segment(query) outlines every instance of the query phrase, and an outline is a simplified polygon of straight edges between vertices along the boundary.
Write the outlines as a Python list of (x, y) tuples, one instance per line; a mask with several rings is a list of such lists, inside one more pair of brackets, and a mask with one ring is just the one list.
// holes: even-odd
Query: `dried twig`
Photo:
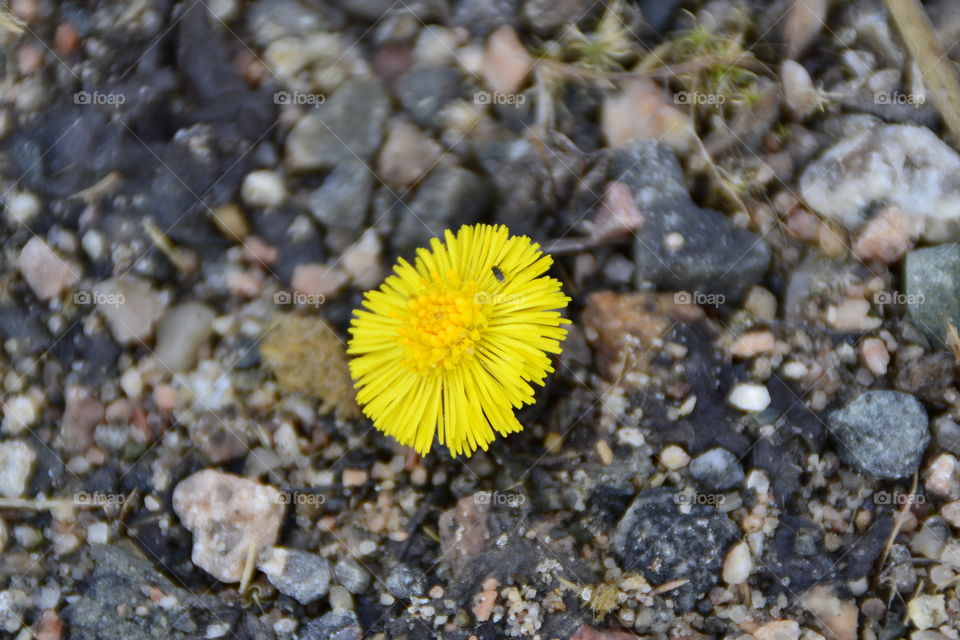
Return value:
[(960, 145), (960, 82), (950, 59), (943, 51), (928, 17), (919, 0), (885, 0), (885, 4), (890, 15), (897, 26), (911, 56), (919, 67), (924, 85), (930, 92), (932, 101), (942, 116), (955, 145)]

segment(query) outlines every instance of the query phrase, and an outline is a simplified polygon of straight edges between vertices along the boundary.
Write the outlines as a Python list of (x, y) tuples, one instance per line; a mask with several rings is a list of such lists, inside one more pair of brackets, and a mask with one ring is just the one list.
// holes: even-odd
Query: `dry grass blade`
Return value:
[(16, 34), (22, 33), (25, 27), (25, 23), (20, 18), (15, 15), (5, 6), (0, 6), (0, 28)]
[(885, 4), (890, 15), (898, 28), (911, 56), (919, 66), (924, 85), (930, 92), (932, 101), (943, 117), (955, 146), (960, 146), (960, 82), (951, 62), (942, 49), (931, 24), (919, 0), (885, 0)]

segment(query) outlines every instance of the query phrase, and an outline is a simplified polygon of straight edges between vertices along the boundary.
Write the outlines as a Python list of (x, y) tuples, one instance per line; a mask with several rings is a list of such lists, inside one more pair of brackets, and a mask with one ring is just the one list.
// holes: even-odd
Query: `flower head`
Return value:
[(548, 354), (560, 353), (568, 322), (558, 312), (569, 303), (558, 280), (543, 275), (553, 263), (527, 236), (510, 236), (506, 227), (480, 224), (445, 232), (443, 241), (432, 239), (430, 249), (420, 248), (412, 265), (401, 258), (379, 289), (368, 291), (351, 324), (348, 352), (359, 404), (378, 429), (424, 454), (430, 451), (435, 435), (453, 454), (470, 456), (478, 447), (485, 450), (498, 432), (503, 435), (523, 430), (513, 411), (534, 401), (534, 383), (543, 386), (547, 374), (553, 371)]

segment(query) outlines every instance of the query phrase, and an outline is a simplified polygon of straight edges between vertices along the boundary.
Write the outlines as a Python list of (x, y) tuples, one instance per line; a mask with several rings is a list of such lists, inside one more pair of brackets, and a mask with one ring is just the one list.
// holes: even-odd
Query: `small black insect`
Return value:
[(503, 272), (497, 265), (492, 266), (492, 271), (495, 278), (500, 282), (504, 282), (505, 277)]

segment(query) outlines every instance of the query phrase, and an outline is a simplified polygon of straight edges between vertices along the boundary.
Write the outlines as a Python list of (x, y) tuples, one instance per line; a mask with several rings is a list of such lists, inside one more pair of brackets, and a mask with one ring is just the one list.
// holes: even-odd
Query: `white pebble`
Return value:
[(729, 401), (731, 405), (740, 410), (746, 412), (759, 412), (764, 410), (769, 406), (771, 399), (768, 390), (764, 385), (756, 384), (741, 383), (735, 386), (729, 397)]
[(278, 172), (267, 170), (258, 170), (247, 174), (242, 185), (241, 192), (244, 202), (249, 205), (259, 207), (275, 207), (281, 205), (286, 198), (286, 192), (282, 176)]
[(662, 450), (660, 456), (660, 460), (665, 467), (670, 470), (677, 470), (687, 466), (691, 458), (682, 448), (676, 445), (669, 445)]
[(746, 542), (740, 542), (731, 548), (727, 554), (724, 561), (722, 576), (724, 581), (728, 584), (735, 585), (745, 582), (753, 570), (753, 563), (749, 547)]
[(109, 537), (109, 528), (107, 524), (103, 522), (95, 522), (87, 526), (87, 542), (91, 544), (107, 544)]
[(807, 367), (803, 363), (796, 361), (790, 361), (783, 366), (782, 371), (784, 377), (795, 380), (801, 379), (807, 375), (808, 371)]
[(28, 429), (36, 422), (37, 416), (37, 405), (34, 399), (30, 395), (24, 394), (9, 398), (3, 406), (3, 417), (2, 428), (3, 432), (14, 435), (17, 435)]
[(40, 212), (42, 207), (42, 203), (39, 197), (35, 193), (24, 191), (16, 194), (9, 198), (6, 203), (6, 211), (8, 219), (16, 225), (28, 225)]

